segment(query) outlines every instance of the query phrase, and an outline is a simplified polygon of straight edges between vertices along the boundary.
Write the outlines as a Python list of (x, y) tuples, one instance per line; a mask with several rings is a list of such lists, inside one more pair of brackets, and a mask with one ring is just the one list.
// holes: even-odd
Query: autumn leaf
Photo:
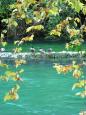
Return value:
[(79, 82), (74, 84), (72, 88), (73, 91), (75, 88), (83, 88), (86, 84), (86, 80), (83, 80), (79, 81)]
[(12, 88), (4, 97), (4, 101), (5, 101), (18, 100), (19, 98), (18, 91), (20, 88), (21, 87), (17, 84), (16, 83), (15, 87)]
[(86, 89), (85, 91), (79, 92), (74, 95), (79, 96), (81, 97), (84, 98), (86, 97)]
[(21, 42), (22, 41), (26, 41), (25, 42), (29, 41), (33, 41), (34, 35), (32, 34), (33, 35), (22, 38)]
[(79, 23), (80, 23), (80, 19), (79, 18), (75, 18), (74, 20)]
[(24, 60), (15, 60), (15, 64), (16, 68), (22, 64), (25, 64), (27, 62)]
[(26, 29), (26, 32), (29, 32), (33, 30), (39, 30), (37, 31), (44, 29), (44, 26), (42, 25), (34, 25), (36, 26), (32, 26)]
[(8, 65), (4, 63), (2, 63), (1, 59), (0, 61), (0, 67), (3, 67), (8, 68)]

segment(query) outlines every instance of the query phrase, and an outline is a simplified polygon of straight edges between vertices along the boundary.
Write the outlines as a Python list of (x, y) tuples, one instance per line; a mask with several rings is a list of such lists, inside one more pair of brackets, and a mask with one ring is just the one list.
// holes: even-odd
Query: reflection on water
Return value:
[[(72, 91), (71, 89), (72, 85), (75, 81), (71, 76), (71, 72), (66, 75), (58, 75), (54, 69), (53, 68), (53, 63), (45, 62), (47, 63), (40, 62), (42, 63), (29, 63), (26, 65), (21, 66), (25, 69), (25, 73), (20, 77), (23, 77), (23, 81), (24, 82), (20, 83), (21, 87), (19, 94), (20, 95), (20, 99), (17, 101), (10, 102), (6, 102), (6, 103), (2, 101), (2, 98), (6, 91), (8, 91), (14, 83), (11, 81), (7, 83), (3, 82), (0, 82), (0, 88), (1, 86), (0, 93), (0, 102), (1, 100), (0, 107), (0, 115), (10, 115), (8, 114), (15, 115), (78, 115), (79, 112), (83, 110), (86, 110), (86, 99), (82, 99), (79, 97), (77, 97), (74, 95), (76, 91)], [(11, 63), (10, 66), (13, 70), (14, 69)]]

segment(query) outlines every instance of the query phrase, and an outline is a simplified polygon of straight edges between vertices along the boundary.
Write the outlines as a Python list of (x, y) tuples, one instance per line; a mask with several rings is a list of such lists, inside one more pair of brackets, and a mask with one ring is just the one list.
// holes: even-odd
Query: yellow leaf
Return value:
[(33, 39), (34, 35), (32, 34), (33, 35), (22, 38), (22, 41), (26, 41), (24, 42), (29, 41), (33, 41)]
[(79, 23), (80, 23), (80, 19), (79, 18), (75, 18), (75, 21)]
[(4, 67), (8, 68), (8, 65), (3, 63), (0, 63), (1, 68), (2, 67)]
[(15, 41), (14, 42), (15, 46), (18, 42), (19, 44), (19, 40)]
[(33, 30), (39, 30), (37, 31), (44, 29), (44, 26), (40, 25), (35, 25), (37, 26), (32, 26), (26, 29), (26, 32), (29, 32)]
[(25, 72), (24, 71), (24, 69), (22, 69), (18, 72), (21, 73)]
[(16, 86), (13, 88), (5, 95), (4, 100), (4, 101), (17, 100), (19, 99), (19, 97), (18, 93), (17, 93), (20, 88), (20, 87), (17, 83)]
[(26, 23), (27, 24), (33, 23), (32, 22), (32, 20), (28, 18), (25, 19)]
[(15, 60), (15, 64), (16, 68), (22, 64), (25, 64), (27, 62), (24, 60)]
[(22, 17), (23, 19), (26, 17), (25, 13), (22, 13), (21, 15), (21, 19)]
[(81, 77), (82, 73), (80, 70), (76, 69), (75, 69), (73, 73), (73, 76), (78, 79), (79, 78)]
[(55, 8), (51, 8), (49, 11), (49, 12), (51, 15), (55, 15), (55, 17), (58, 13), (58, 9), (54, 7)]
[(50, 35), (55, 35), (60, 37), (61, 34), (62, 33), (56, 30), (52, 30), (50, 33)]
[(5, 47), (7, 44), (7, 42), (2, 42), (2, 46)]

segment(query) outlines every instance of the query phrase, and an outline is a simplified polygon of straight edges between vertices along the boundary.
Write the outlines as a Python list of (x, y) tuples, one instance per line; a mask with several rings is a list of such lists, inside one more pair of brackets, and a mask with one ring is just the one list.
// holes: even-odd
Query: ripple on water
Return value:
[(12, 103), (6, 103), (7, 105), (16, 106), (22, 108), (24, 108), (24, 106), (20, 104)]

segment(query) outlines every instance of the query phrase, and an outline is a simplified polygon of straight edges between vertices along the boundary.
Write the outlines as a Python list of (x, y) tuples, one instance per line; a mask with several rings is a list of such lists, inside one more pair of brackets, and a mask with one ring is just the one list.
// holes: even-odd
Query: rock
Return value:
[(6, 59), (4, 60), (10, 59), (8, 60), (14, 59), (14, 60), (18, 58), (20, 59), (24, 59), (28, 60), (33, 59), (45, 59), (45, 60), (50, 59), (54, 59), (57, 60), (55, 59), (60, 60), (64, 59), (69, 60), (78, 60), (78, 61), (82, 59), (84, 62), (86, 58), (86, 55), (83, 57), (84, 56), (77, 52), (45, 52), (45, 50), (41, 49), (40, 48), (39, 52), (35, 52), (35, 51), (32, 47), (31, 51), (33, 52), (18, 53), (8, 52), (0, 52), (0, 59)]
[(50, 49), (49, 47), (48, 52), (52, 52), (53, 51), (51, 47)]
[(45, 54), (46, 53), (45, 50), (40, 48), (39, 51), (40, 53)]
[(0, 48), (0, 51), (3, 52), (5, 51), (5, 48)]
[(30, 52), (34, 53), (35, 52), (35, 48), (31, 47), (33, 48), (30, 48)]

